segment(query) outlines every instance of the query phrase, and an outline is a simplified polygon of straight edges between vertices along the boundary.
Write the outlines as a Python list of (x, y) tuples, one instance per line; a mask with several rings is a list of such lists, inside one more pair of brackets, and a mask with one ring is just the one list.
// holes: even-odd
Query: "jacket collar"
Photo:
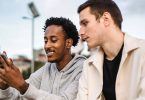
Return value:
[[(98, 70), (99, 72), (102, 71), (103, 61), (104, 57), (104, 53), (102, 49), (99, 47), (96, 48), (92, 50), (91, 51), (91, 55), (88, 59), (88, 61), (87, 59), (89, 66), (90, 64), (95, 66)], [(126, 58), (128, 53), (133, 50), (137, 49), (139, 47), (138, 43), (138, 39), (135, 38), (125, 33), (124, 36), (124, 44), (123, 51), (122, 55), (123, 53), (121, 63), (123, 63), (124, 62)]]
[(102, 72), (100, 74), (102, 77), (103, 66), (102, 68), (103, 64), (104, 54), (103, 50), (99, 47), (96, 48), (92, 50), (91, 51), (91, 55), (88, 59), (87, 61), (89, 65), (90, 66), (94, 66), (97, 70), (98, 72)]
[[(123, 63), (124, 63), (127, 56), (129, 52), (130, 52), (138, 48), (139, 48), (139, 46), (138, 39), (131, 36), (125, 33), (124, 40), (124, 45), (123, 49), (122, 58), (120, 64), (119, 71), (122, 67)], [(118, 71), (118, 73), (119, 73), (119, 72)]]
[(139, 47), (138, 40), (138, 39), (131, 36), (127, 34), (125, 34), (124, 39), (124, 48), (123, 52), (126, 53), (128, 53), (133, 50), (138, 48)]

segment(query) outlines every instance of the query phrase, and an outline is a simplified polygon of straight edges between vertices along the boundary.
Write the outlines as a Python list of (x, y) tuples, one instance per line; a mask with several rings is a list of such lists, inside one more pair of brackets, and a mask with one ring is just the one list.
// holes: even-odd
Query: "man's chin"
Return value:
[(47, 61), (53, 63), (57, 61), (55, 60), (54, 60), (50, 59), (52, 60), (48, 59)]

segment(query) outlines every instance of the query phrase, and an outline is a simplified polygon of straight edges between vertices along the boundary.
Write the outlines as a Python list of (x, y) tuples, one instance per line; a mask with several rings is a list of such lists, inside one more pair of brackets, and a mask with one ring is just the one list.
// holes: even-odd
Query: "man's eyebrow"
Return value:
[[(58, 37), (55, 35), (51, 35), (48, 37)], [(44, 36), (44, 38), (47, 38), (47, 36)]]
[(58, 37), (53, 35), (51, 36), (49, 37), (51, 38), (56, 38)]
[(84, 19), (80, 21), (80, 25), (81, 24), (85, 22), (87, 21)]

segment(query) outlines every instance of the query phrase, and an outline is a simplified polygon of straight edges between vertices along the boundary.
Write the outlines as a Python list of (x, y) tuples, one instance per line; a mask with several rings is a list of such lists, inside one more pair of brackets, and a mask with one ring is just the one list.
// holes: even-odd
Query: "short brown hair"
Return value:
[(109, 12), (111, 14), (112, 18), (113, 19), (115, 24), (121, 29), (121, 25), (123, 20), (121, 12), (119, 8), (116, 3), (112, 0), (89, 0), (79, 6), (78, 10), (78, 14), (79, 13), (84, 9), (88, 7), (90, 7), (91, 10), (90, 14), (91, 13), (96, 16), (96, 20), (97, 19), (105, 13), (103, 12)]

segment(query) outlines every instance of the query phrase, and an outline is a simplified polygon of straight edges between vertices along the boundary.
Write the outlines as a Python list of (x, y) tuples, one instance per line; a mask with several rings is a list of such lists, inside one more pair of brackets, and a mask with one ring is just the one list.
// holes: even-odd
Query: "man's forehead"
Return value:
[(51, 25), (47, 27), (46, 30), (47, 31), (61, 31), (62, 30), (62, 26), (58, 25)]
[(47, 28), (44, 35), (46, 37), (64, 37), (64, 33), (62, 29), (63, 28), (57, 27), (59, 28), (53, 28), (47, 27)]
[(79, 13), (79, 18), (81, 19), (85, 19), (83, 18), (91, 14), (90, 12), (90, 8), (88, 7), (84, 9)]
[(87, 7), (83, 9), (79, 14), (80, 15), (82, 15), (90, 13), (91, 10), (90, 7)]

